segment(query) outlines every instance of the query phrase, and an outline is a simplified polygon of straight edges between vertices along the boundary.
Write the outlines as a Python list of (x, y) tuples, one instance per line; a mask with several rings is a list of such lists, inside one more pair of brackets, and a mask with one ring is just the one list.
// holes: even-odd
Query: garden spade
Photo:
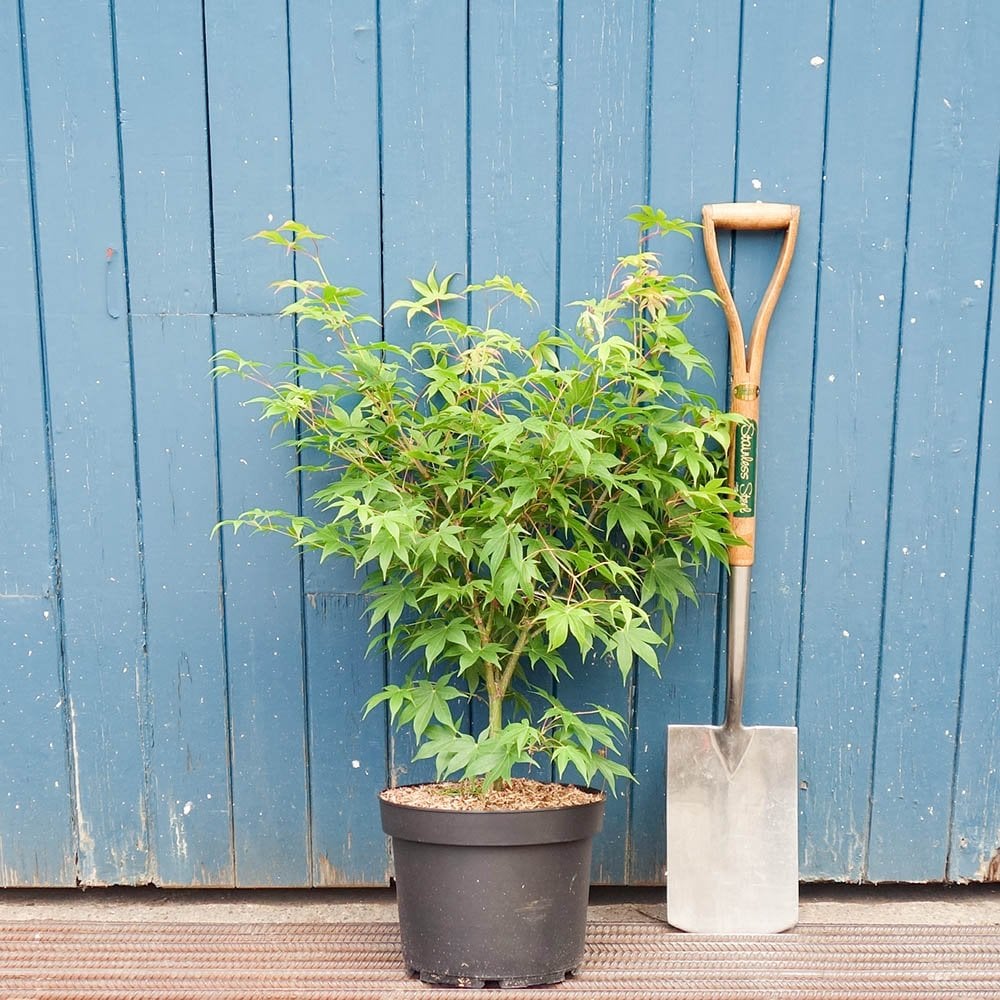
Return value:
[[(767, 329), (793, 256), (799, 217), (799, 206), (755, 203), (704, 205), (703, 230), (707, 261), (726, 316), (729, 333), (732, 380), (731, 409), (745, 419), (734, 428), (729, 475), (740, 508), (731, 515), (732, 531), (745, 542), (729, 549), (730, 573), (728, 612), (727, 682), (725, 718), (722, 725), (669, 725), (667, 753), (667, 921), (683, 930), (704, 933), (773, 933), (793, 927), (798, 919), (797, 732), (795, 727), (743, 726), (742, 709), (746, 668), (751, 566), (754, 560), (755, 521), (757, 512), (756, 469), (761, 372)], [(735, 230), (785, 230), (784, 239), (772, 277), (762, 297), (747, 345), (736, 305), (721, 264), (715, 228)]]

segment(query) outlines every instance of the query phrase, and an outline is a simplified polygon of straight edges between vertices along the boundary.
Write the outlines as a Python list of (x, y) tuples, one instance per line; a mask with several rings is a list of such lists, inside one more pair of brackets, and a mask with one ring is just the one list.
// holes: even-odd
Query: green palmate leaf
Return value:
[(520, 283), (515, 282), (508, 276), (497, 275), (485, 282), (466, 285), (465, 293), (469, 293), (486, 290), (505, 292), (530, 306), (537, 308), (537, 302)]

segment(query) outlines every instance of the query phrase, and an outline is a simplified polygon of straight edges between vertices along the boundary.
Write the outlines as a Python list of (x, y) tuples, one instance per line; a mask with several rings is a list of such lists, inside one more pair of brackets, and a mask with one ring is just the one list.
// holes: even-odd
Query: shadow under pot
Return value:
[(380, 797), (381, 823), (392, 844), (403, 956), (406, 966), (424, 982), (469, 987), (497, 986), (503, 988), (557, 983), (575, 971), (583, 960), (593, 836), (602, 828), (604, 797), (583, 804), (523, 811), (460, 811), (400, 805)]

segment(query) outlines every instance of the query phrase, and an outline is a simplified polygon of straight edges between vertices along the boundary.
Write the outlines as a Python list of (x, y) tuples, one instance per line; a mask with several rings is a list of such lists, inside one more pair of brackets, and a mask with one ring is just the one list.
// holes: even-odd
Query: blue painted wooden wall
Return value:
[[(317, 331), (291, 328), (267, 285), (289, 264), (246, 235), (294, 216), (336, 236), (326, 255), (331, 272), (370, 291), (373, 312), (406, 291), (405, 277), (436, 265), (480, 278), (507, 269), (536, 293), (544, 323), (572, 323), (566, 303), (593, 292), (610, 260), (631, 245), (625, 214), (639, 202), (696, 218), (703, 201), (773, 199), (803, 206), (798, 253), (769, 337), (763, 400), (759, 556), (753, 580), (749, 721), (800, 725), (802, 874), (810, 880), (974, 880), (1000, 877), (1000, 669), (998, 371), (990, 325), (997, 303), (997, 207), (1000, 112), (994, 75), (1000, 8), (993, 0), (850, 0), (705, 3), (698, 0), (119, 0), (82, 4), (21, 0), (0, 5), (0, 560), (0, 884), (382, 885), (388, 868), (373, 797), (390, 773), (405, 778), (409, 759), (376, 719), (361, 724), (357, 706), (397, 665), (364, 660), (363, 603), (346, 568), (297, 559), (282, 542), (210, 534), (217, 519), (256, 504), (296, 506), (310, 490), (243, 400), (246, 386), (209, 380), (209, 355), (223, 346), (277, 361), (295, 345), (322, 348)], [(662, 877), (664, 726), (718, 716), (724, 589), (718, 571), (700, 582), (701, 607), (686, 609), (662, 680), (641, 672), (626, 691), (608, 674), (577, 681), (579, 697), (606, 696), (630, 716), (635, 735), (629, 758), (641, 782), (611, 805), (593, 876), (604, 883), (654, 883)], [(731, 253), (736, 294), (750, 311), (772, 266), (775, 240), (740, 236)], [(703, 309), (691, 330), (723, 372), (726, 336), (720, 314)], [(674, 249), (670, 264), (708, 280), (699, 245)]]

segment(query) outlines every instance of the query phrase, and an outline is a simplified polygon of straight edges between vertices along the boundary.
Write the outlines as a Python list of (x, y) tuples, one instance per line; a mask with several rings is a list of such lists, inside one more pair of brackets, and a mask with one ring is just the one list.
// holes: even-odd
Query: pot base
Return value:
[(541, 975), (514, 978), (490, 979), (479, 979), (471, 977), (449, 975), (413, 969), (410, 974), (428, 984), (464, 988), (481, 989), (485, 988), (504, 989), (521, 988), (557, 984), (574, 975), (576, 970), (572, 969)]

